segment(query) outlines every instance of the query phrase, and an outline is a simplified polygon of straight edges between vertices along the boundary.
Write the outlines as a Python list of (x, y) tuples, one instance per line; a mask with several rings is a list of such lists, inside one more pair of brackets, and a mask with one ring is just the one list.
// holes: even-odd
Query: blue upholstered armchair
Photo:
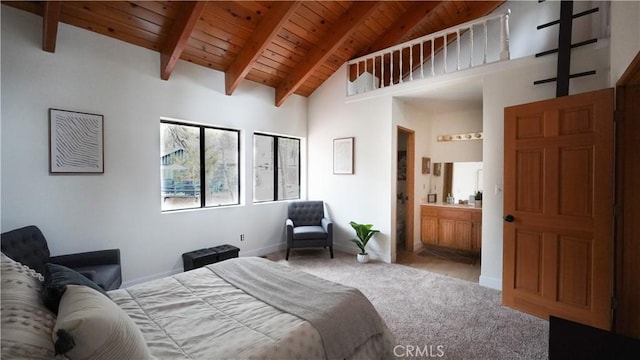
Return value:
[(46, 239), (38, 227), (31, 225), (1, 234), (1, 250), (6, 256), (27, 266), (44, 275), (46, 262), (65, 266), (78, 272), (94, 282), (105, 290), (111, 290), (119, 288), (122, 282), (120, 256), (120, 249), (103, 250), (57, 256), (50, 256), (49, 250)]
[(290, 249), (295, 248), (322, 247), (329, 247), (331, 259), (333, 256), (333, 224), (324, 214), (324, 205), (323, 201), (295, 201), (288, 204), (288, 217), (285, 222), (286, 228), (287, 243), (286, 260), (288, 260)]

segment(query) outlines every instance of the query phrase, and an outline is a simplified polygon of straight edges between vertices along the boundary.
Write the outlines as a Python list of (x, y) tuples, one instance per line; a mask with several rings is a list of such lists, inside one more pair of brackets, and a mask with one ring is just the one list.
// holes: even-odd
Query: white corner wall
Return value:
[[(350, 221), (373, 224), (375, 229), (381, 230), (366, 247), (371, 256), (389, 262), (391, 237), (396, 235), (391, 225), (392, 210), (389, 204), (392, 198), (395, 203), (395, 187), (392, 191), (392, 180), (395, 176), (395, 153), (391, 153), (392, 144), (395, 140), (395, 133), (391, 128), (392, 107), (390, 98), (368, 100), (347, 104), (345, 100), (345, 92), (346, 66), (343, 66), (313, 93), (309, 100), (308, 117), (308, 177), (309, 199), (324, 200), (333, 223), (335, 247), (339, 250), (356, 253), (357, 248), (348, 240), (355, 237), (354, 231), (349, 225)], [(333, 138), (354, 137), (354, 175), (333, 175)]]
[[(252, 133), (256, 130), (302, 137), (303, 198), (306, 191), (305, 181), (307, 118), (307, 100), (295, 95), (279, 108), (274, 107), (274, 89), (245, 81), (231, 97), (224, 94), (224, 73), (180, 61), (168, 82), (159, 79), (159, 53), (60, 23), (56, 52), (52, 54), (41, 50), (41, 17), (2, 5), (1, 36), (1, 113), (2, 117), (1, 160), (2, 183), (1, 190), (2, 232), (30, 224), (39, 226), (47, 238), (52, 255), (108, 248), (121, 248), (125, 285), (179, 271), (182, 267), (181, 254), (187, 251), (227, 243), (240, 247), (241, 255), (259, 255), (282, 248), (284, 240), (283, 223), (286, 212), (286, 202), (252, 205)], [(161, 214), (160, 207), (159, 117), (168, 117), (241, 130), (242, 206)], [(48, 108), (54, 108), (102, 114), (105, 120), (105, 173), (101, 175), (48, 175)], [(364, 140), (359, 137), (357, 143), (361, 154), (368, 147), (376, 147), (377, 139)], [(364, 162), (358, 166), (359, 175), (365, 176)], [(245, 241), (240, 242), (240, 233), (245, 233)], [(363, 214), (363, 221), (371, 218)]]

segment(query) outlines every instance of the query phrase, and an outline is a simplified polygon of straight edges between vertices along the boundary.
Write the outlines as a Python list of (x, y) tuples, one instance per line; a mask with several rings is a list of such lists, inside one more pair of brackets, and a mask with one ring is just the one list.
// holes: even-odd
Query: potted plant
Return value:
[(369, 261), (369, 256), (365, 249), (367, 244), (374, 234), (380, 231), (372, 229), (373, 225), (371, 224), (361, 224), (351, 221), (350, 223), (351, 227), (355, 230), (357, 239), (351, 239), (358, 247), (360, 249), (360, 253), (357, 254), (357, 258), (358, 262), (365, 263)]

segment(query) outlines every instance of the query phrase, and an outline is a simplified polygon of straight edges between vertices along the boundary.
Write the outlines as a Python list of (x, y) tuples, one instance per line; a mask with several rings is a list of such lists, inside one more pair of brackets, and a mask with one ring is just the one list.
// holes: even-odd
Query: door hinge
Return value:
[(615, 109), (617, 110), (614, 110), (614, 123), (623, 123), (624, 121), (624, 112), (619, 109)]
[(617, 204), (614, 204), (613, 209), (613, 215), (615, 218), (620, 217), (623, 215), (623, 207)]

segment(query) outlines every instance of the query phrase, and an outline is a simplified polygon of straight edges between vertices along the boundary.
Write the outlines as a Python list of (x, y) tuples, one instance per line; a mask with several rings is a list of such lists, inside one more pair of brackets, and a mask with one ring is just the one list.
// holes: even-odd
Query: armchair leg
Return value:
[(286, 255), (285, 260), (289, 261), (288, 260), (289, 256), (290, 248), (287, 248), (286, 253)]
[(330, 251), (330, 254), (331, 258), (334, 258), (333, 249), (333, 247), (331, 246), (329, 247)]

